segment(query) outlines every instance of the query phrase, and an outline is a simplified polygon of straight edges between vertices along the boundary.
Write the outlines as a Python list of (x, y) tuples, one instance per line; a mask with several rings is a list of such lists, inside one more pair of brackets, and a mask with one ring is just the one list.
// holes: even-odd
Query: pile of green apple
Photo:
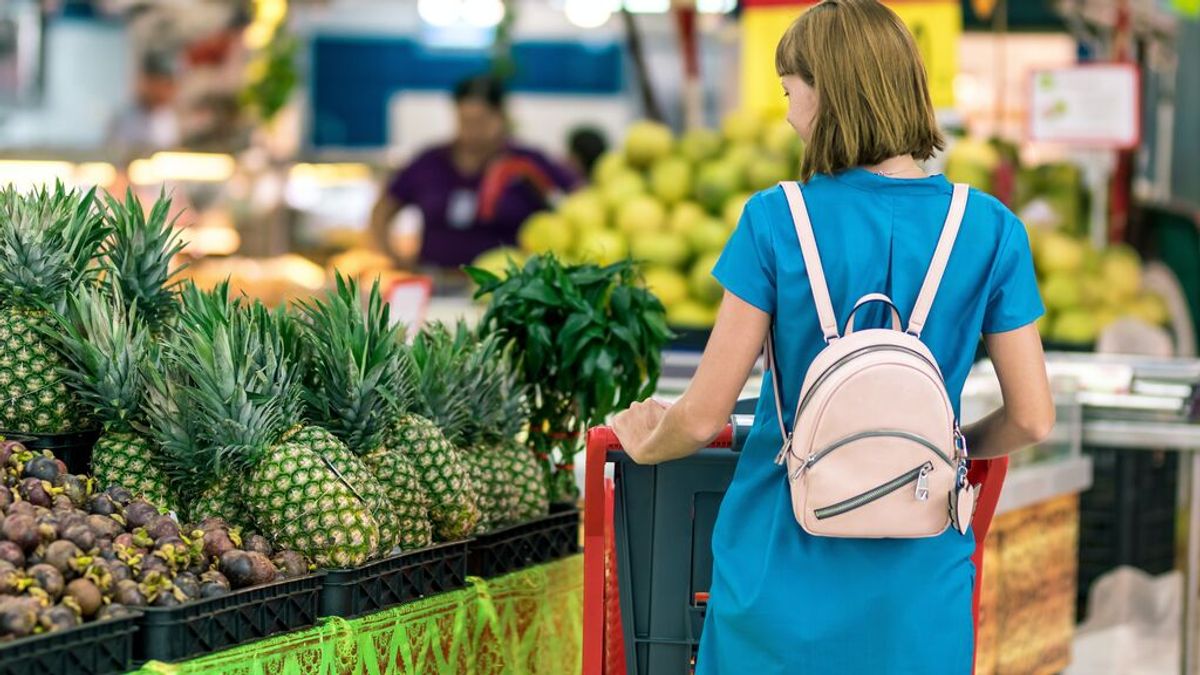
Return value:
[(669, 324), (681, 328), (711, 328), (723, 290), (710, 274), (751, 193), (797, 176), (803, 146), (786, 120), (767, 120), (755, 114), (741, 112), (725, 117), (719, 130), (696, 127), (677, 137), (668, 126), (650, 121), (638, 121), (629, 128), (622, 148), (604, 155), (596, 164), (590, 185), (565, 197), (552, 212), (541, 212), (527, 219), (518, 234), (519, 249), (499, 249), (483, 254), (474, 265), (500, 273), (510, 258), (519, 262), (530, 254), (550, 252), (567, 261), (607, 264), (631, 257), (640, 263), (645, 285), (665, 304)]
[(1038, 322), (1039, 332), (1050, 342), (1073, 344), (1090, 344), (1095, 342), (1101, 332), (1119, 318), (1132, 318), (1155, 326), (1166, 326), (1170, 319), (1169, 310), (1162, 297), (1142, 287), (1142, 262), (1136, 251), (1126, 245), (1114, 245), (1098, 251), (1086, 241), (1057, 231), (1042, 231), (1036, 228), (1028, 228), (1042, 295), (1048, 313)]

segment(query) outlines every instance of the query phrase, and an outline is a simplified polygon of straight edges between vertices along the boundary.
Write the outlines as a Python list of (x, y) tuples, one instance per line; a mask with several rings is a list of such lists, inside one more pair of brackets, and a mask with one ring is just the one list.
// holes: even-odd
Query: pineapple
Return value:
[[(254, 524), (277, 546), (299, 551), (322, 567), (344, 568), (361, 565), (377, 555), (380, 530), (370, 507), (349, 480), (333, 468), (321, 454), (328, 439), (300, 424), (302, 405), (299, 379), (299, 331), (282, 311), (271, 312), (258, 302), (246, 307), (226, 300), (227, 287), (221, 284), (214, 293), (184, 292), (184, 310), (174, 339), (168, 342), (163, 357), (176, 383), (154, 388), (153, 405), (186, 411), (198, 439), (189, 447), (178, 440), (172, 452), (175, 475), (190, 477), (190, 493), (201, 496), (215, 483), (229, 486), (226, 495), (236, 490)], [(167, 441), (175, 437), (164, 430), (158, 434)]]
[(432, 541), (428, 496), (406, 458), (382, 445), (388, 425), (404, 404), (410, 363), (405, 357), (400, 328), (391, 325), (388, 307), (382, 300), (378, 282), (373, 285), (365, 309), (362, 305), (357, 282), (336, 275), (337, 288), (324, 299), (300, 304), (308, 322), (308, 358), (305, 399), (309, 418), (332, 433), (322, 453), (374, 506), (381, 533), (381, 549), (388, 552), (397, 546), (409, 550), (427, 547)]
[(504, 461), (504, 471), (516, 488), (518, 496), (518, 504), (514, 514), (514, 522), (523, 522), (547, 515), (549, 511), (549, 490), (544, 463), (540, 461), (532, 449), (514, 440), (504, 444), (499, 451)]
[(471, 416), (454, 439), (455, 444), (462, 449), (476, 490), (481, 512), (477, 532), (484, 532), (517, 522), (521, 496), (509, 470), (509, 463), (501, 451), (521, 430), (528, 415), (525, 393), (517, 378), (510, 349), (503, 347), (495, 336), (479, 340), (461, 322), (456, 329), (456, 341), (463, 345), (457, 367), (449, 375), (453, 387), (472, 388), (478, 401), (475, 415)]
[(157, 462), (157, 454), (149, 438), (135, 429), (140, 417), (146, 370), (155, 367), (147, 363), (155, 346), (153, 336), (161, 334), (177, 315), (178, 301), (175, 284), (169, 283), (171, 258), (182, 249), (172, 223), (167, 218), (171, 201), (160, 197), (147, 218), (140, 202), (129, 192), (124, 204), (109, 196), (105, 216), (111, 227), (111, 238), (103, 259), (104, 275), (101, 292), (85, 286), (70, 300), (67, 316), (58, 315), (53, 335), (70, 366), (62, 371), (80, 399), (105, 429), (92, 450), (92, 472), (102, 486), (119, 485), (159, 506), (174, 508), (167, 479)]
[(0, 192), (0, 429), (41, 434), (71, 433), (88, 429), (92, 424), (61, 373), (65, 361), (45, 335), (53, 324), (46, 308), (63, 312), (70, 292), (94, 284), (97, 272), (96, 262), (109, 229), (96, 204), (93, 193), (68, 190), (60, 184), (53, 189), (42, 188), (27, 194), (19, 194), (10, 186)]
[(459, 540), (474, 533), (481, 515), (465, 457), (447, 438), (457, 436), (475, 413), (478, 402), (474, 383), (460, 381), (452, 382), (448, 375), (455, 372), (455, 360), (463, 357), (463, 347), (443, 328), (435, 327), (419, 335), (409, 353), (414, 367), (411, 386), (414, 392), (412, 409), (401, 414), (391, 426), (386, 437), (386, 447), (402, 452), (410, 460), (430, 498), (430, 514), (436, 539), (443, 541)]
[(172, 493), (166, 475), (157, 462), (157, 454), (150, 439), (137, 430), (141, 418), (144, 383), (152, 348), (149, 334), (137, 315), (136, 308), (126, 311), (119, 294), (85, 286), (71, 298), (66, 315), (56, 315), (58, 327), (58, 348), (64, 354), (67, 364), (62, 373), (84, 406), (90, 408), (104, 430), (93, 448), (92, 473), (102, 487), (119, 485), (159, 507), (173, 510)]

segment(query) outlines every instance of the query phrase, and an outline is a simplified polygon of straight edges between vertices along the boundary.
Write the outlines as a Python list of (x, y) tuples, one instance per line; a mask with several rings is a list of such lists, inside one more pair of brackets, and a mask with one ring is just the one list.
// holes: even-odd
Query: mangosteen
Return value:
[(204, 598), (211, 598), (229, 594), (231, 591), (231, 585), (228, 579), (222, 574), (214, 570), (211, 570), (201, 575), (200, 580), (200, 590), (199, 597)]
[(13, 495), (11, 490), (6, 486), (0, 484), (0, 514), (4, 513), (13, 503)]
[(0, 600), (0, 636), (11, 636), (19, 638), (31, 635), (38, 623), (38, 613), (35, 605), (14, 598)]
[(167, 562), (161, 558), (154, 556), (147, 556), (142, 559), (139, 573), (137, 578), (141, 581), (145, 581), (150, 575), (156, 573), (165, 576), (169, 574), (171, 570)]
[(23, 476), (27, 478), (34, 478), (40, 481), (54, 481), (61, 473), (60, 468), (54, 458), (43, 456), (38, 456), (33, 458), (25, 464)]
[(113, 501), (123, 506), (130, 504), (133, 500), (133, 496), (130, 490), (120, 485), (114, 485), (109, 487), (104, 491)]
[(26, 578), (21, 569), (6, 561), (0, 561), (0, 596), (15, 595), (23, 591), (23, 582)]
[(274, 554), (274, 550), (268, 540), (260, 534), (253, 534), (244, 539), (242, 548), (247, 551), (259, 553), (269, 558)]
[(34, 505), (48, 508), (53, 505), (53, 500), (49, 492), (46, 488), (46, 483), (39, 479), (30, 477), (22, 480), (19, 485), (18, 492), (23, 499)]
[(39, 616), (39, 623), (46, 632), (53, 632), (70, 628), (80, 625), (80, 618), (73, 609), (62, 605), (57, 605), (41, 609)]
[(24, 567), (26, 559), (23, 551), (20, 546), (10, 541), (0, 541), (0, 561), (4, 561), (9, 563), (18, 568)]
[(71, 527), (64, 532), (64, 539), (72, 543), (82, 551), (86, 552), (91, 551), (96, 547), (96, 537), (94, 532), (85, 524), (79, 524)]
[(235, 550), (225, 553), (220, 560), (220, 570), (230, 581), (233, 588), (239, 589), (269, 583), (275, 580), (278, 573), (275, 567), (267, 557), (259, 553)]
[[(153, 521), (161, 515), (155, 507), (144, 500), (140, 499), (130, 502), (125, 508), (125, 517), (129, 528), (132, 529), (146, 527)], [(176, 534), (178, 534), (178, 529), (176, 525)]]
[(186, 572), (177, 574), (173, 582), (176, 588), (189, 598), (196, 598), (200, 597), (201, 589), (200, 579), (196, 575)]
[(106, 516), (110, 516), (118, 512), (117, 504), (106, 494), (101, 493), (93, 496), (89, 502), (88, 507), (91, 514)]
[(220, 517), (211, 516), (205, 518), (199, 523), (198, 528), (199, 529), (206, 532), (211, 530), (220, 529), (228, 530), (232, 527), (225, 519)]
[(113, 595), (113, 601), (124, 605), (138, 607), (147, 605), (147, 600), (138, 583), (129, 579), (124, 579), (116, 583), (115, 589)]
[(114, 582), (119, 582), (123, 580), (131, 580), (134, 576), (129, 566), (122, 561), (113, 559), (115, 560), (108, 561), (108, 566), (109, 572)]
[(64, 540), (60, 540), (49, 543), (43, 556), (44, 562), (54, 567), (65, 575), (72, 573), (72, 562), (82, 556), (82, 552), (77, 545), (70, 541)]
[(38, 515), (36, 507), (31, 503), (24, 501), (17, 501), (10, 506), (7, 511), (8, 515), (25, 515), (32, 518)]
[(6, 539), (14, 543), (26, 552), (30, 552), (37, 547), (40, 542), (35, 520), (31, 515), (13, 514), (6, 517), (0, 527), (0, 533)]
[(159, 515), (151, 520), (146, 526), (146, 530), (150, 537), (156, 540), (165, 537), (179, 537), (181, 532), (178, 523), (169, 516), (163, 515)]
[(124, 532), (112, 540), (113, 545), (127, 548), (131, 548), (135, 547), (134, 542), (134, 538), (132, 533)]
[(85, 478), (67, 473), (59, 475), (54, 481), (54, 486), (62, 490), (62, 495), (68, 498), (74, 507), (82, 507), (87, 505), (89, 497), (87, 483)]
[(67, 585), (65, 596), (73, 598), (78, 603), (83, 617), (90, 618), (98, 611), (103, 601), (102, 593), (92, 581), (85, 579), (76, 579)]
[(203, 539), (203, 551), (206, 556), (213, 558), (220, 559), (224, 554), (237, 548), (228, 531), (224, 529), (213, 529), (205, 531)]
[(46, 592), (52, 599), (57, 600), (64, 592), (66, 585), (64, 574), (54, 566), (44, 563), (30, 567), (27, 574), (34, 582), (35, 586)]
[(183, 603), (171, 592), (164, 592), (159, 594), (151, 604), (152, 607), (164, 608), (177, 607)]
[(114, 539), (124, 532), (124, 528), (118, 522), (107, 516), (94, 514), (88, 517), (88, 525), (98, 537)]
[(9, 440), (2, 440), (0, 443), (0, 469), (10, 465), (13, 456), (25, 452), (26, 448), (20, 442)]
[(131, 609), (122, 604), (115, 603), (103, 606), (95, 617), (95, 621), (102, 621), (112, 619), (121, 618), (129, 616), (133, 613)]
[(70, 498), (64, 495), (58, 495), (53, 498), (52, 510), (56, 512), (64, 512), (73, 509), (75, 505), (70, 499)]
[(274, 557), (272, 561), (283, 578), (295, 578), (307, 575), (309, 571), (309, 566), (307, 560), (300, 554), (294, 551), (281, 551)]

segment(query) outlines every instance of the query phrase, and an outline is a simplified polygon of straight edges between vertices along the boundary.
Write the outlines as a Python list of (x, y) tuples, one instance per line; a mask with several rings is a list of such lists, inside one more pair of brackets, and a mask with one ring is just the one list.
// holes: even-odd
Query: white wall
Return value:
[(131, 59), (124, 29), (118, 24), (89, 20), (58, 20), (48, 24), (45, 36), (45, 54), (43, 94), (40, 102), (31, 108), (10, 109), (0, 112), (0, 148), (58, 148), (87, 149), (99, 147), (104, 141), (110, 123), (117, 111), (131, 99)]

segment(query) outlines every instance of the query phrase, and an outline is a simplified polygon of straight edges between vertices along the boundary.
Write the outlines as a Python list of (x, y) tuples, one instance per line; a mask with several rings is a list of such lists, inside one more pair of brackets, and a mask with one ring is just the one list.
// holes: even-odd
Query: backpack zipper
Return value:
[(953, 460), (934, 444), (925, 438), (913, 433), (902, 431), (888, 431), (866, 431), (836, 441), (814, 454), (809, 455), (808, 459), (795, 470), (792, 475), (793, 480), (798, 478), (807, 470), (834, 451), (849, 444), (869, 438), (892, 437), (900, 438), (918, 443), (935, 453), (950, 469), (955, 467)]
[[(811, 400), (814, 392), (818, 390), (821, 384), (846, 363), (860, 356), (879, 351), (886, 351), (891, 350), (904, 352), (913, 356), (924, 362), (934, 369), (940, 376), (941, 372), (937, 364), (915, 350), (900, 346), (888, 345), (874, 345), (856, 350), (842, 357), (823, 372), (808, 390), (798, 406), (793, 425), (800, 417)], [(794, 429), (786, 437), (782, 446), (775, 460), (776, 465), (782, 465), (791, 448)]]
[(929, 496), (928, 476), (934, 469), (932, 462), (927, 462), (888, 482), (856, 496), (830, 506), (814, 510), (815, 517), (820, 520), (838, 516), (863, 507), (895, 492), (907, 485), (916, 482), (915, 498), (919, 501), (927, 501)]

